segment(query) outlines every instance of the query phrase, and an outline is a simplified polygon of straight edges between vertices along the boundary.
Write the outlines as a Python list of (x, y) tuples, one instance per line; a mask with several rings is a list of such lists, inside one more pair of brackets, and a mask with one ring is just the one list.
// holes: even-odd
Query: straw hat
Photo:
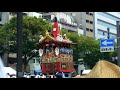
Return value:
[(75, 77), (73, 78), (120, 78), (120, 67), (110, 62), (103, 60), (99, 61), (97, 63), (90, 72), (89, 74), (83, 76)]

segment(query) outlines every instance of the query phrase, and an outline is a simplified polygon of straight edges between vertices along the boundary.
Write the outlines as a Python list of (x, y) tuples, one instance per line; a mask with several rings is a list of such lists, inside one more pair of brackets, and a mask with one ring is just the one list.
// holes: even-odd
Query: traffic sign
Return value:
[(114, 52), (114, 39), (101, 39), (100, 42), (100, 52)]

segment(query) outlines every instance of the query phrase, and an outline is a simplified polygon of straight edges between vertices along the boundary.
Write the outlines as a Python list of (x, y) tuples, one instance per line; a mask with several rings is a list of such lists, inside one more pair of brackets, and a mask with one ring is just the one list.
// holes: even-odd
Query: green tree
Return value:
[[(91, 38), (86, 36), (80, 35), (80, 36), (75, 32), (71, 32), (63, 31), (63, 33), (66, 33), (68, 38), (69, 39), (75, 43), (77, 43), (77, 44), (72, 46), (74, 52), (73, 54), (73, 58), (76, 63), (78, 59), (83, 58), (83, 59), (85, 63), (86, 64), (91, 68), (95, 65), (97, 61), (101, 60), (105, 59), (103, 60), (107, 60), (111, 62), (112, 62), (111, 59), (113, 56), (116, 56), (116, 52), (106, 53), (101, 53), (100, 50), (100, 41), (98, 40), (93, 39), (95, 38)], [(114, 61), (113, 63), (115, 63)]]
[(9, 34), (5, 31), (1, 29), (0, 30), (0, 54), (4, 54), (3, 53), (8, 51), (8, 38), (7, 35)]
[(64, 28), (63, 27), (60, 31), (62, 35), (68, 33), (67, 29)]
[[(52, 26), (52, 24), (51, 23), (47, 21), (42, 18), (32, 17), (24, 16), (23, 19), (23, 49), (22, 47), (23, 51), (22, 53), (24, 58), (23, 59), (23, 63), (26, 64), (27, 64), (29, 60), (33, 57), (34, 57), (34, 55), (31, 51), (35, 49), (39, 49), (39, 45), (35, 44), (38, 43), (40, 38), (39, 37), (40, 34), (44, 36), (45, 35), (45, 31), (47, 30), (50, 31)], [(16, 44), (17, 36), (16, 38), (17, 30), (17, 18), (15, 17), (13, 17), (10, 21), (0, 28), (0, 48), (1, 46), (0, 50), (4, 52), (6, 51), (14, 53), (18, 52), (16, 51), (17, 49)], [(6, 44), (7, 46), (5, 47)], [(6, 43), (7, 41), (7, 44)]]

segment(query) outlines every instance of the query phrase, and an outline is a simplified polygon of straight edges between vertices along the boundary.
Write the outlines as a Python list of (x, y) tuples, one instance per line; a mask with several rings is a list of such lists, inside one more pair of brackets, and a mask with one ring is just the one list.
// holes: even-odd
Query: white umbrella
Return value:
[(11, 74), (15, 74), (16, 76), (16, 70), (15, 70), (10, 67), (4, 67), (4, 70), (7, 75), (7, 73)]
[(6, 78), (6, 73), (4, 71), (4, 65), (1, 59), (1, 56), (0, 58), (0, 78)]
[(85, 70), (81, 73), (83, 74), (87, 74), (92, 70)]

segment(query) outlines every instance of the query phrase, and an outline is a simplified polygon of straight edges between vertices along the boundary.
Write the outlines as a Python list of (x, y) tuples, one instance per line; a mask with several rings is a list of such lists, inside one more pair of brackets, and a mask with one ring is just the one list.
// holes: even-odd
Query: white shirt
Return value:
[(26, 78), (30, 78), (29, 74), (28, 76), (27, 74)]
[(27, 75), (22, 76), (26, 78), (27, 78)]
[(45, 74), (44, 76), (43, 74), (42, 78), (46, 78)]
[(35, 78), (40, 78), (40, 75), (36, 75)]

